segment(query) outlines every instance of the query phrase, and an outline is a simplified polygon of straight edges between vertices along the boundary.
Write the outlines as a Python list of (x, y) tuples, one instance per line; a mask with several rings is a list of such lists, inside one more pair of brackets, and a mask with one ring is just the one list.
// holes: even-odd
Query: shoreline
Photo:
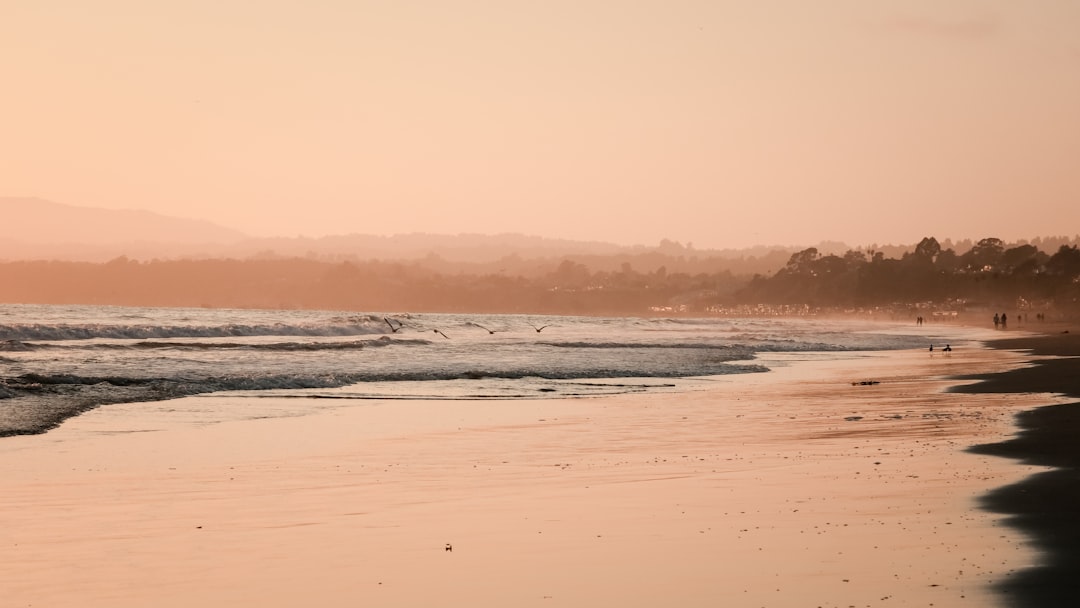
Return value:
[[(184, 376), (126, 374), (122, 371), (77, 372), (78, 366), (72, 366), (57, 373), (47, 373), (34, 367), (0, 381), (0, 439), (13, 436), (43, 434), (59, 427), (68, 419), (107, 405), (177, 399), (197, 395), (239, 390), (257, 390), (266, 377), (253, 379), (254, 387), (244, 376), (218, 377), (211, 374)], [(940, 335), (954, 328), (974, 329), (974, 325), (952, 322), (919, 328), (892, 320), (851, 315), (816, 315), (811, 318), (785, 317), (786, 320), (822, 320), (881, 324), (893, 330), (903, 327), (912, 334), (930, 332), (938, 334), (938, 342), (946, 340)], [(365, 377), (342, 372), (316, 374), (301, 378), (287, 378), (282, 381), (293, 388), (337, 388), (364, 381)], [(0, 355), (7, 351), (14, 355), (23, 351), (36, 351), (53, 347), (53, 337), (0, 341)], [(368, 341), (376, 345), (391, 339), (387, 334), (355, 334), (360, 342)], [(675, 377), (685, 372), (681, 368), (668, 371)], [(0, 362), (19, 363), (0, 356)], [(761, 355), (768, 356), (768, 351), (760, 351)], [(81, 343), (85, 338), (71, 339)], [(186, 334), (172, 337), (191, 337)]]
[(87, 412), (45, 435), (10, 437), (0, 444), (0, 473), (5, 479), (0, 578), (14, 582), (5, 594), (12, 603), (87, 607), (161, 605), (384, 605), (560, 606), (873, 605), (888, 597), (895, 604), (981, 607), (995, 600), (990, 585), (1033, 561), (1035, 552), (1002, 531), (997, 517), (974, 508), (975, 496), (1043, 469), (958, 450), (958, 446), (1007, 438), (1014, 413), (1052, 399), (1048, 396), (957, 395), (946, 390), (963, 370), (993, 372), (1019, 365), (1026, 357), (1010, 352), (968, 347), (950, 356), (911, 351), (869, 352), (842, 359), (803, 353), (773, 357), (771, 373), (717, 377), (708, 389), (678, 394), (503, 402), (319, 402), (319, 411), (303, 415), (204, 423), (201, 413), (221, 407), (244, 412), (252, 402), (229, 396), (192, 397), (165, 402), (118, 405)]
[(996, 584), (995, 588), (1012, 608), (1027, 608), (1073, 605), (1080, 594), (1080, 500), (1080, 335), (1075, 327), (1057, 326), (1049, 333), (989, 341), (990, 348), (1028, 352), (1032, 360), (1028, 366), (995, 374), (964, 377), (980, 381), (954, 388), (956, 392), (972, 394), (1022, 394), (1034, 391), (1056, 393), (1068, 398), (1069, 402), (1042, 406), (1020, 412), (1016, 417), (1017, 434), (1007, 440), (973, 446), (968, 451), (1015, 460), (1025, 464), (1052, 468), (1009, 485), (997, 488), (980, 499), (982, 509), (1007, 516), (1005, 523), (1026, 535), (1041, 554), (1039, 562)]

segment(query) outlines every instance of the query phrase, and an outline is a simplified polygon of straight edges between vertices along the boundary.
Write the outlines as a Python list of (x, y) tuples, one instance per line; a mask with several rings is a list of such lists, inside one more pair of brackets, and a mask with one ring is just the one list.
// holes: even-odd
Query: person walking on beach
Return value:
[(997, 329), (998, 329), (1000, 325), (1000, 321), (1001, 321), (999, 314), (995, 313), (995, 314), (993, 318), (993, 322), (996, 330)]
[(1002, 329), (1006, 329), (1007, 325), (1007, 317), (1006, 313), (1002, 313), (1000, 318), (1001, 326)]

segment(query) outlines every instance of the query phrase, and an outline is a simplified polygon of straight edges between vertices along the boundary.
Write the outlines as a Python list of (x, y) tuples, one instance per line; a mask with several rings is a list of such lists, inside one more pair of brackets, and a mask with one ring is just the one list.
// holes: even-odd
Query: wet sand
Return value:
[(1029, 537), (1040, 552), (1038, 563), (999, 583), (998, 590), (1008, 600), (1007, 605), (1022, 608), (1073, 606), (1080, 602), (1080, 452), (1080, 373), (1080, 333), (1077, 326), (1056, 326), (1041, 335), (995, 341), (990, 344), (996, 348), (1024, 350), (1035, 358), (1031, 365), (993, 376), (975, 376), (983, 382), (958, 389), (964, 392), (993, 393), (1024, 393), (1035, 391), (1059, 393), (1070, 398), (1066, 402), (1022, 412), (1017, 419), (1021, 432), (1009, 440), (976, 446), (972, 452), (1008, 457), (1026, 463), (1054, 468), (990, 492), (982, 501), (985, 509), (1010, 516), (1007, 523)]
[(999, 442), (1012, 435), (1015, 413), (1058, 400), (1049, 394), (949, 393), (950, 376), (993, 373), (1022, 364), (1023, 357), (1012, 351), (968, 348), (946, 355), (921, 352), (876, 353), (841, 361), (810, 355), (791, 356), (773, 372), (717, 378), (707, 389), (681, 394), (503, 402), (318, 400), (311, 415), (295, 416), (302, 400), (246, 399), (222, 395), (103, 407), (73, 419), (45, 435), (1, 439), (0, 570), (5, 605), (16, 606), (574, 606), (989, 606), (1001, 603), (996, 585), (1035, 565), (1039, 555), (1024, 536), (976, 504), (985, 493), (1048, 470), (1042, 465), (966, 451), (966, 446)]

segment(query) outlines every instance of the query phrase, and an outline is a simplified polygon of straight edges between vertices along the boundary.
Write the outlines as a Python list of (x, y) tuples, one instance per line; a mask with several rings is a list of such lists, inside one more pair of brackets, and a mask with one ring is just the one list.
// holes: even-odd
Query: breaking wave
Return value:
[(620, 391), (619, 378), (685, 379), (768, 371), (752, 359), (763, 353), (846, 352), (918, 347), (929, 337), (892, 326), (784, 320), (654, 319), (386, 313), (356, 314), (322, 311), (179, 309), (127, 309), (112, 307), (41, 307), (9, 306), (0, 329), (0, 356), (5, 372), (0, 378), (0, 435), (40, 433), (81, 412), (108, 403), (148, 402), (209, 393), (232, 392), (237, 396), (268, 395), (339, 397), (343, 393), (359, 395), (425, 395), (433, 399), (446, 394), (533, 398), (538, 394), (572, 397), (598, 394), (581, 388), (587, 381), (600, 381), (606, 394)]
[(430, 340), (420, 339), (397, 339), (384, 336), (376, 339), (326, 342), (290, 342), (268, 343), (216, 342), (177, 342), (143, 341), (128, 343), (99, 343), (82, 346), (75, 346), (64, 344), (36, 343), (21, 343), (21, 350), (52, 349), (107, 350), (155, 350), (200, 351), (227, 351), (231, 350), (242, 351), (340, 351), (391, 346), (416, 346), (430, 344)]
[(297, 324), (274, 324), (180, 325), (128, 325), (94, 324), (75, 325), (69, 324), (0, 324), (0, 341), (57, 341), (103, 339), (119, 339), (124, 340), (141, 339), (245, 337), (276, 336), (319, 337), (343, 337), (386, 333), (385, 327), (369, 321), (364, 323)]

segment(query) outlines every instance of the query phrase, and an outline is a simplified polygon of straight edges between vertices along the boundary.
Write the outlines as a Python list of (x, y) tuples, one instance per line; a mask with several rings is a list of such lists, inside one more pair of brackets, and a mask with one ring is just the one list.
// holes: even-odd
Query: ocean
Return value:
[[(952, 342), (955, 346), (975, 337), (954, 326), (846, 319), (800, 318), (662, 318), (380, 313), (306, 310), (255, 310), (86, 306), (0, 305), (0, 436), (46, 432), (73, 415), (112, 403), (157, 402), (188, 396), (226, 393), (249, 405), (241, 409), (251, 416), (298, 415), (321, 399), (381, 399), (506, 400), (593, 397), (631, 392), (674, 392), (691, 390), (730, 374), (762, 373), (801, 357), (854, 357), (869, 351), (926, 348), (929, 343)], [(260, 397), (294, 397), (297, 405), (287, 412), (267, 411), (258, 405)]]

